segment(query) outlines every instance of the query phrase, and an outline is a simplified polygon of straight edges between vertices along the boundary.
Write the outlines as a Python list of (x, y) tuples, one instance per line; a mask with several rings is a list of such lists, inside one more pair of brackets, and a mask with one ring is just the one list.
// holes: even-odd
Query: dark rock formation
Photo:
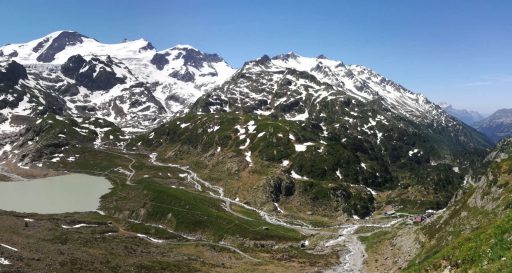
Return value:
[[(37, 61), (47, 63), (49, 63), (55, 60), (55, 56), (69, 45), (74, 45), (79, 44), (83, 42), (83, 38), (88, 38), (80, 33), (75, 32), (63, 31), (56, 37), (52, 40), (50, 45), (37, 57)], [(35, 48), (43, 46), (38, 44)]]

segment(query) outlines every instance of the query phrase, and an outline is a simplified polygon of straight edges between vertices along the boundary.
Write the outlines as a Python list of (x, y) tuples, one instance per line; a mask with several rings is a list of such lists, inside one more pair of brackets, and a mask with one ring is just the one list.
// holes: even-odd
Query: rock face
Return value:
[(284, 197), (289, 197), (294, 195), (295, 191), (295, 184), (294, 180), (287, 177), (278, 176), (276, 177), (269, 177), (267, 182), (270, 188), (269, 191), (272, 202), (276, 202), (276, 203), (280, 202), (281, 198)]
[(175, 58), (176, 59), (182, 58), (185, 65), (198, 69), (202, 68), (209, 63), (218, 63), (224, 60), (216, 54), (206, 54), (195, 49), (190, 47), (183, 47), (183, 53), (177, 55)]
[(512, 109), (500, 109), (494, 113), (490, 116), (481, 121), (476, 124), (476, 128), (481, 132), (485, 134), (492, 140), (495, 142), (497, 142), (503, 138), (508, 136), (512, 136)]
[(75, 81), (77, 85), (82, 86), (92, 91), (107, 90), (111, 89), (117, 85), (126, 83), (126, 78), (123, 78), (122, 75), (117, 75), (113, 67), (117, 65), (119, 69), (123, 69), (119, 65), (115, 63), (109, 55), (103, 59), (96, 57), (91, 58), (90, 60), (86, 60), (80, 55), (74, 55), (69, 58), (68, 61), (61, 66), (61, 73), (65, 76)]
[(82, 68), (87, 62), (81, 55), (74, 55), (69, 58), (66, 63), (64, 63), (61, 67), (61, 73), (65, 76), (71, 79), (75, 79), (78, 75), (80, 72)]
[(167, 57), (170, 56), (170, 53), (155, 53), (150, 62), (152, 64), (159, 70), (163, 70), (163, 69), (166, 65), (170, 63)]
[(45, 63), (49, 63), (55, 60), (55, 55), (66, 49), (67, 46), (71, 46), (80, 44), (84, 41), (83, 38), (88, 38), (81, 34), (76, 32), (66, 31), (61, 31), (53, 40), (46, 39), (39, 43), (33, 50), (35, 52), (39, 52), (44, 46), (45, 48), (37, 58), (37, 61)]
[(15, 61), (11, 61), (6, 64), (2, 64), (3, 68), (0, 71), (0, 90), (6, 92), (11, 89), (18, 84), (20, 80), (27, 79), (28, 77), (25, 67)]

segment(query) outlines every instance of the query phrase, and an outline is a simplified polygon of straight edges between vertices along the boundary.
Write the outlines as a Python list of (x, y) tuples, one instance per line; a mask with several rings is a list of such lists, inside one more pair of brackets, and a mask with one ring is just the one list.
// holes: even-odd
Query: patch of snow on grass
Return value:
[(376, 131), (377, 137), (377, 142), (379, 145), (383, 134), (384, 133), (378, 132), (380, 131)]
[(253, 164), (251, 157), (251, 151), (249, 151), (245, 153), (245, 158), (246, 160), (249, 164), (249, 166), (252, 166)]
[(150, 241), (156, 243), (163, 243), (164, 241), (165, 240), (156, 239), (146, 235), (142, 234), (137, 234), (138, 237), (149, 240)]
[(21, 162), (16, 165), (19, 167), (24, 169), (28, 169), (31, 167), (22, 165), (22, 163)]
[(274, 203), (274, 205), (279, 213), (284, 213), (284, 212), (279, 206), (277, 203)]
[(79, 228), (84, 227), (96, 227), (99, 225), (83, 224), (78, 224), (73, 226), (61, 225), (62, 228), (67, 229)]
[(248, 133), (253, 133), (256, 127), (254, 120), (253, 120), (249, 122), (247, 126), (248, 130)]
[(410, 155), (408, 156), (412, 156), (414, 154), (419, 152), (421, 154), (420, 150), (418, 149), (412, 149), (414, 150), (410, 150), (408, 154)]
[(306, 142), (308, 143), (300, 144), (294, 144), (295, 148), (295, 149), (297, 152), (301, 152), (306, 151), (308, 145), (309, 146), (314, 145), (314, 143), (310, 142)]
[(10, 250), (18, 252), (18, 249), (15, 248), (7, 245), (5, 244), (0, 244), (0, 246), (4, 247), (5, 248), (10, 249)]
[(220, 127), (221, 126), (216, 126), (208, 128), (208, 132), (213, 132), (217, 131)]
[(336, 170), (336, 174), (340, 179), (344, 179), (343, 178), (340, 172), (340, 171), (339, 167), (337, 171)]
[(296, 121), (302, 121), (306, 120), (309, 116), (309, 114), (307, 110), (304, 112), (306, 113), (298, 114), (294, 117), (285, 116), (285, 117), (287, 120)]
[(1, 149), (0, 150), (0, 155), (5, 152), (10, 152), (12, 148), (13, 147), (9, 144), (7, 144)]
[(246, 140), (246, 143), (238, 148), (242, 149), (246, 149), (249, 145), (250, 143), (250, 139), (248, 137)]
[(265, 111), (261, 110), (257, 110), (253, 112), (258, 115), (267, 116), (271, 114), (273, 112), (271, 111)]
[(234, 127), (239, 131), (239, 134), (237, 135), (244, 135), (246, 131), (245, 128), (242, 127), (238, 125)]
[(291, 172), (291, 177), (295, 179), (304, 180), (308, 180), (310, 179), (304, 176), (301, 176), (294, 171)]
[(366, 190), (368, 190), (371, 194), (375, 196), (376, 195), (378, 194), (377, 191), (374, 190), (366, 186), (362, 185), (362, 186), (366, 188)]

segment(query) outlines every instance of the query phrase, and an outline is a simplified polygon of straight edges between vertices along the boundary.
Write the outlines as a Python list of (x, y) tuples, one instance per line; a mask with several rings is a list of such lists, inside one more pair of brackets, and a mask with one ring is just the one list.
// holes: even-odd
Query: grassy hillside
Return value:
[(512, 231), (510, 227), (512, 223), (512, 164), (510, 140), (504, 140), (489, 157), (486, 166), (487, 170), (476, 185), (470, 186), (460, 192), (444, 214), (425, 226), (420, 230), (426, 237), (426, 244), (421, 252), (409, 265), (405, 272), (441, 272), (449, 267), (452, 272), (507, 272), (512, 266)]

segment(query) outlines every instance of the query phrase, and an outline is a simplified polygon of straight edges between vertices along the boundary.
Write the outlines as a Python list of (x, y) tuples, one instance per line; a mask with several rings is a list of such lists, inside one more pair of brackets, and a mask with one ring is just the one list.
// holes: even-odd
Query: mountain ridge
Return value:
[[(206, 53), (185, 44), (159, 51), (144, 39), (116, 44), (104, 44), (76, 32), (60, 31), (27, 43), (2, 47), (0, 61), (0, 158), (2, 166), (27, 172), (51, 170), (80, 172), (110, 177), (114, 188), (102, 201), (103, 217), (130, 223), (124, 229), (129, 232), (136, 228), (138, 237), (161, 239), (162, 233), (184, 232), (186, 240), (216, 239), (245, 249), (262, 248), (267, 258), (281, 250), (288, 255), (292, 249), (301, 255), (319, 255), (317, 251), (329, 253), (348, 242), (357, 243), (356, 228), (368, 236), (384, 228), (410, 228), (389, 216), (415, 215), (423, 220), (426, 210), (438, 210), (437, 215), (471, 185), (492, 145), (486, 136), (445, 111), (422, 94), (416, 93), (363, 65), (350, 65), (322, 56), (304, 57), (292, 52), (250, 60), (237, 70), (233, 69), (218, 54)], [(509, 148), (494, 150), (487, 160), (508, 159)], [(356, 251), (364, 255), (364, 249), (349, 244), (341, 255), (347, 259)], [(252, 241), (266, 239), (286, 242), (276, 248), (275, 242)], [(296, 256), (282, 256), (285, 262), (292, 260), (302, 263)], [(395, 263), (394, 257), (388, 259), (389, 246), (382, 258)], [(270, 215), (279, 215), (279, 221), (270, 219)]]
[[(59, 31), (23, 44), (13, 44), (0, 47), (0, 58), (4, 62), (15, 61), (27, 69), (29, 77), (18, 89), (25, 89), (35, 101), (44, 100), (43, 96), (52, 95), (63, 96), (61, 103), (62, 113), (73, 116), (86, 115), (105, 118), (128, 130), (139, 130), (156, 125), (186, 110), (187, 106), (192, 103), (208, 89), (218, 84), (235, 72), (222, 58), (215, 54), (205, 54), (190, 46), (180, 45), (157, 52), (149, 41), (142, 39), (115, 44), (103, 44), (77, 32)], [(76, 71), (69, 72), (74, 66)], [(40, 107), (35, 103), (32, 108)]]
[(459, 109), (455, 108), (450, 104), (442, 102), (443, 103), (439, 103), (439, 104), (446, 112), (462, 121), (467, 124), (474, 127), (482, 120), (486, 117), (486, 116), (476, 111), (464, 109)]
[(512, 109), (500, 109), (495, 112), (486, 118), (477, 123), (475, 126), (477, 129), (487, 135), (490, 139), (496, 143), (504, 138), (512, 135)]

